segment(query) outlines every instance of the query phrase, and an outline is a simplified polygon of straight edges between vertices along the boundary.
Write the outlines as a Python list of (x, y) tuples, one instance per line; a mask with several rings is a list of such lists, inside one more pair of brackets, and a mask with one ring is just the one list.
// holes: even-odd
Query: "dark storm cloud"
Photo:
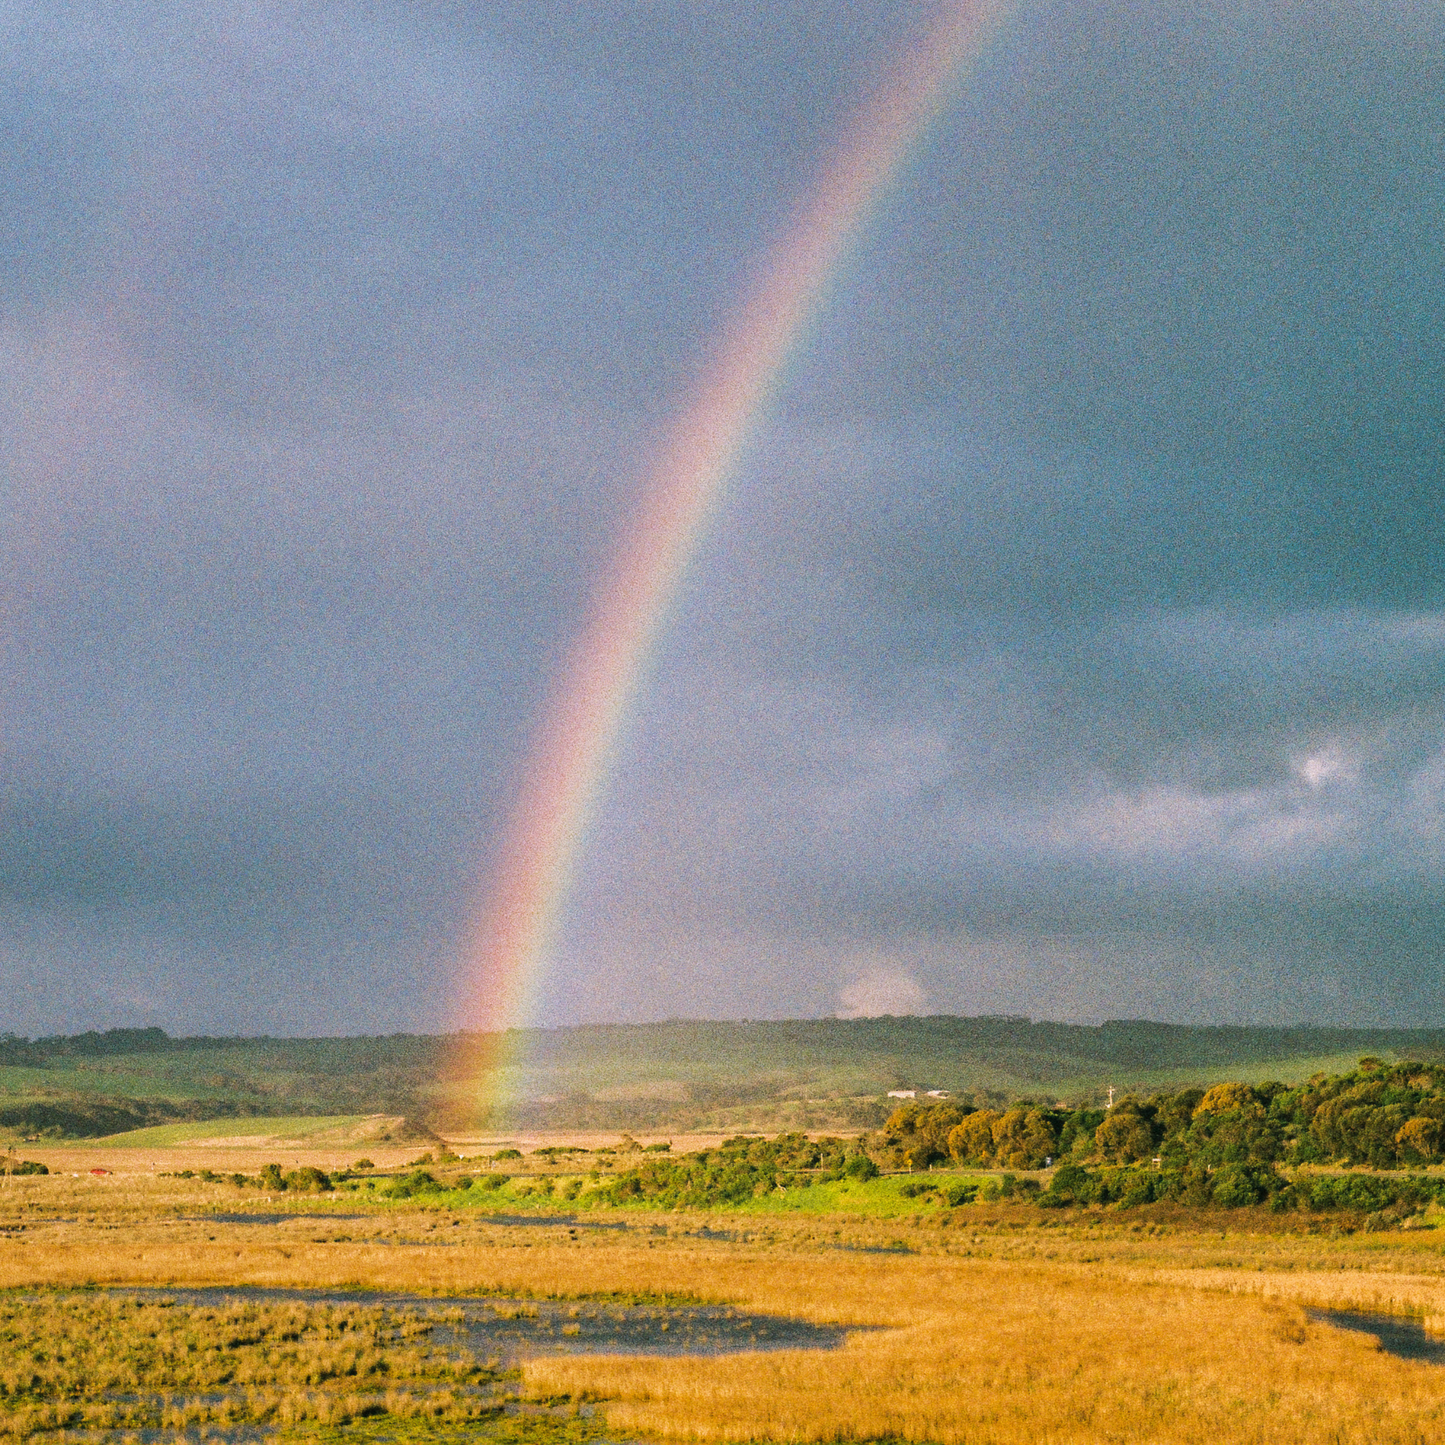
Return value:
[[(543, 1009), (548, 1018), (923, 1008), (1413, 1021), (1436, 1007), (1445, 879), (1445, 501), (1440, 480), (1445, 278), (1445, 19), (1425, 8), (1077, 4), (1014, 8), (872, 221), (739, 476), (636, 703)], [(453, 1018), (448, 986), (529, 731), (658, 440), (766, 244), (781, 235), (847, 112), (927, 11), (926, 5), (528, 6), (7, 9), (0, 108), (0, 556), (0, 965), (30, 1029), (155, 1021), (190, 1029), (426, 1027)]]
[[(713, 556), (644, 753), (623, 778), (628, 810), (602, 851), (619, 857), (585, 894), (586, 917), (608, 919), (623, 957), (655, 958), (665, 978), (677, 938), (756, 939), (759, 954), (796, 959), (812, 976), (919, 985), (932, 1007), (1066, 1009), (1082, 1017), (1146, 1007), (1178, 1017), (1321, 1016), (1407, 1020), (1445, 1004), (1436, 984), (1445, 882), (1445, 611), (1396, 607), (1389, 578), (1373, 605), (1318, 605), (1310, 588), (1234, 592), (1182, 607), (1148, 594), (1100, 601), (1090, 579), (1135, 576), (1130, 548), (1080, 516), (1072, 533), (1047, 514), (1031, 527), (1026, 505), (1000, 520), (1008, 468), (1026, 468), (1021, 495), (1039, 498), (1048, 460), (956, 452), (916, 432), (885, 446), (839, 428), (775, 439), (792, 487), (760, 474), (737, 503), (748, 524)], [(1008, 579), (1044, 557), (1065, 605), (1030, 610)], [(933, 560), (958, 578), (948, 591), (899, 585), (919, 573), (928, 505), (936, 522)], [(1233, 546), (1233, 533), (1189, 535), (1202, 575)], [(898, 487), (899, 476), (946, 471), (948, 488)], [(1076, 484), (1077, 458), (1057, 459), (1060, 492)], [(1298, 1001), (1313, 977), (1326, 992)]]
[[(6, 13), (0, 108), (0, 346), (6, 666), (0, 688), (0, 896), (7, 971), (31, 1027), (141, 1020), (242, 1028), (422, 1026), (449, 1018), (448, 986), (528, 729), (634, 491), (640, 463), (766, 235), (774, 233), (861, 81), (915, 16), (906, 9), (539, 7), (195, 7), (136, 5)], [(294, 985), (313, 1002), (304, 1019), (276, 1002)]]
[(230, 407), (276, 409), (329, 394), (364, 403), (461, 374), (471, 382), (495, 373), (609, 406), (648, 407), (697, 360), (699, 333), (716, 324), (762, 234), (773, 230), (859, 84), (919, 9), (843, 11), (826, 23), (812, 7), (649, 7), (634, 14), (568, 6), (430, 8), (405, 17), (383, 8), (260, 6), (241, 11), (148, 5), (114, 9), (68, 25), (52, 16), (16, 18), (9, 50), (9, 187), (22, 199), (6, 250), (11, 301), (72, 298), (78, 286), (100, 286), (135, 354), (184, 392)]
[(1040, 429), (1069, 449), (1085, 445), (1120, 453), (1284, 466), (1298, 486), (1326, 477), (1374, 506), (1389, 500), (1364, 468), (1386, 456), (1414, 483), (1438, 455), (1442, 322), (1438, 304), (1445, 172), (1441, 163), (1445, 21), (1428, 7), (1138, 6), (1101, 3), (1022, 11), (991, 53), (986, 84), (962, 102), (922, 163), (900, 227), (887, 232), (880, 285), (857, 294), (863, 394), (905, 396), (1018, 433)]
[(813, 975), (920, 984), (932, 1006), (1288, 1016), (1417, 1019), (1437, 1009), (1445, 839), (1440, 383), (1444, 92), (1440, 16), (1425, 10), (1086, 6), (1019, 13), (885, 215), (807, 365), (785, 425), (771, 434), (675, 655), (685, 671), (665, 687), (656, 737), (623, 786), (634, 812), (609, 842), (663, 902), (628, 905), (628, 870), (602, 871), (584, 906), (620, 918), (621, 954), (666, 961), (678, 935), (756, 940), (759, 957), (795, 957)]

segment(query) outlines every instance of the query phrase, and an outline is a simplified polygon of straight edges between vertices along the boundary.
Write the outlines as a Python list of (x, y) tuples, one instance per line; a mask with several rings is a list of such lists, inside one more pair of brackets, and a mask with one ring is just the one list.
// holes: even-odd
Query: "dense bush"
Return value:
[(811, 1175), (836, 1178), (846, 1173), (857, 1179), (878, 1173), (872, 1161), (856, 1153), (850, 1156), (841, 1138), (810, 1140), (802, 1133), (789, 1133), (771, 1140), (741, 1135), (724, 1141), (718, 1149), (678, 1156), (655, 1155), (583, 1197), (583, 1202), (622, 1203), (647, 1199), (669, 1207), (710, 1207), (737, 1203), (782, 1188), (804, 1187)]
[(326, 1192), (331, 1190), (333, 1186), (331, 1179), (325, 1172), (312, 1166), (305, 1166), (284, 1176), (287, 1189), (299, 1192)]
[(388, 1191), (389, 1195), (394, 1198), (409, 1198), (417, 1195), (442, 1192), (446, 1187), (429, 1172), (418, 1168), (411, 1173), (393, 1181)]
[[(1193, 1206), (1246, 1207), (1268, 1202), (1279, 1208), (1408, 1213), (1445, 1194), (1445, 1180), (1420, 1174), (1392, 1176), (1295, 1172), (1310, 1164), (1401, 1170), (1439, 1161), (1445, 1153), (1445, 1070), (1442, 1066), (1363, 1059), (1356, 1071), (1336, 1077), (1316, 1076), (1304, 1085), (1225, 1083), (1142, 1099), (1124, 1097), (1110, 1111), (1068, 1111), (1022, 1102), (1003, 1112), (957, 1105), (908, 1105), (895, 1111), (883, 1131), (880, 1146), (898, 1167), (918, 1168), (945, 1156), (959, 1165), (1034, 1170), (1052, 1156), (1063, 1160), (1039, 1201), (1046, 1207), (1110, 1204), (1133, 1205), (1168, 1199)], [(1013, 1197), (1001, 1187), (983, 1193)]]
[(1063, 1134), (1073, 1116), (1068, 1111), (1023, 1101), (1002, 1112), (954, 1103), (931, 1105), (911, 1103), (894, 1110), (881, 1131), (880, 1149), (892, 1167), (919, 1171), (941, 1161), (963, 1166), (998, 1167), (1026, 1170), (1040, 1168), (1060, 1155)]

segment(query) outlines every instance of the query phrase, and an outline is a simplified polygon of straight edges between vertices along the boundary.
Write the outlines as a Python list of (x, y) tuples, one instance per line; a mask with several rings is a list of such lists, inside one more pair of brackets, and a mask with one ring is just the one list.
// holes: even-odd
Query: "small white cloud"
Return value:
[(926, 999), (925, 992), (916, 981), (901, 971), (882, 968), (872, 968), (860, 975), (857, 979), (840, 990), (839, 998), (842, 1005), (835, 1016), (843, 1019), (912, 1015), (920, 1013)]
[(1358, 769), (1337, 744), (1333, 744), (1306, 757), (1296, 768), (1297, 773), (1312, 790), (1316, 790), (1331, 782), (1353, 782), (1357, 777)]

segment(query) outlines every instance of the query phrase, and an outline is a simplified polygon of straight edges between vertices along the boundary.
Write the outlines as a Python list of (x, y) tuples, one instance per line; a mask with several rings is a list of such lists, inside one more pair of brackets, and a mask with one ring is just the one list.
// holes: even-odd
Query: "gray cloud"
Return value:
[[(1078, 5), (1015, 8), (876, 214), (753, 446), (669, 624), (587, 846), (544, 1018), (829, 1012), (905, 995), (930, 1008), (1416, 1022), (1438, 1006), (1445, 834), (1441, 438), (1441, 17), (1426, 9)], [(762, 247), (780, 234), (847, 114), (927, 6), (553, 5), (398, 12), (363, 6), (4, 11), (0, 250), (0, 971), (25, 1029), (152, 1021), (190, 1029), (431, 1027), (457, 1021), (453, 976), (529, 733), (654, 451)]]
[[(920, 957), (930, 997), (951, 1008), (1037, 1007), (1098, 1016), (1081, 981), (1093, 970), (1111, 980), (1098, 999), (1137, 996), (1175, 1016), (1297, 1017), (1300, 981), (1319, 975), (1321, 1016), (1406, 1019), (1435, 1004), (1445, 846), (1445, 732), (1440, 723), (1445, 610), (1397, 608), (1388, 584), (1373, 605), (1316, 605), (1308, 588), (1289, 606), (1245, 592), (1215, 606), (1178, 606), (1157, 597), (1062, 615), (1015, 611), (1011, 592), (909, 596), (892, 536), (918, 546), (920, 495), (895, 480), (943, 457), (953, 468), (933, 491), (985, 516), (987, 584), (1041, 547), (1038, 531), (988, 510), (999, 489), (997, 461), (914, 438), (850, 438), (839, 428), (772, 439), (792, 486), (760, 472), (740, 493), (659, 687), (648, 741), (619, 781), (619, 821), (599, 847), (598, 874), (579, 903), (578, 933), (667, 974), (674, 938), (753, 939), (819, 981), (845, 975), (858, 948), (895, 948), (901, 968)], [(1129, 546), (1081, 528), (1049, 558), (1054, 569), (1129, 573)], [(941, 507), (934, 552), (946, 554), (962, 524)], [(1056, 463), (1069, 486), (1077, 461)], [(1013, 964), (1011, 994), (998, 960)]]

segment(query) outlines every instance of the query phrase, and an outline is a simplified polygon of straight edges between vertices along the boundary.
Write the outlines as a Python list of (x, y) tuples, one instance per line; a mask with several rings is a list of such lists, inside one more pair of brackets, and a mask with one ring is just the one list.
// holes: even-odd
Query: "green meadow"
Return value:
[[(276, 1119), (330, 1120), (327, 1128), (377, 1115), (407, 1121), (402, 1137), (461, 1136), (484, 1129), (695, 1132), (784, 1129), (852, 1133), (882, 1124), (894, 1090), (939, 1090), (983, 1104), (1026, 1098), (1075, 1104), (1100, 1102), (1110, 1088), (1143, 1094), (1225, 1080), (1298, 1082), (1316, 1073), (1341, 1073), (1362, 1055), (1445, 1059), (1445, 1032), (1299, 1028), (1192, 1028), (1143, 1022), (1072, 1025), (1013, 1018), (936, 1017), (752, 1022), (675, 1021), (655, 1024), (516, 1031), (502, 1042), (475, 1035), (308, 1039), (166, 1037), (158, 1028), (33, 1040), (0, 1037), (0, 1137), (95, 1138), (148, 1129), (231, 1120), (225, 1132), (249, 1136), (277, 1130)], [(502, 1058), (498, 1094), (510, 1101), (503, 1113), (488, 1112), (476, 1081), (484, 1058)]]
[(388, 1126), (400, 1121), (382, 1116), (345, 1115), (341, 1116), (293, 1115), (289, 1116), (250, 1116), (240, 1119), (189, 1121), (149, 1127), (84, 1141), (87, 1147), (98, 1148), (115, 1147), (168, 1149), (215, 1139), (318, 1145), (372, 1142), (389, 1133)]
[[(807, 1187), (777, 1189), (737, 1201), (713, 1200), (706, 1206), (710, 1211), (729, 1214), (826, 1216), (839, 1214), (875, 1219), (910, 1217), (949, 1208), (948, 1193), (952, 1186), (965, 1185), (971, 1197), (989, 1179), (1001, 1177), (990, 1171), (938, 1169), (924, 1174), (888, 1175), (868, 1180), (822, 1180)], [(442, 1188), (407, 1189), (408, 1172), (400, 1171), (392, 1178), (347, 1183), (341, 1192), (382, 1205), (390, 1203), (449, 1211), (476, 1209), (484, 1212), (546, 1215), (571, 1214), (578, 1210), (671, 1212), (672, 1205), (643, 1198), (619, 1202), (598, 1199), (596, 1191), (608, 1181), (603, 1177), (575, 1174), (513, 1176), (496, 1189), (448, 1187), (448, 1179), (437, 1180)]]

